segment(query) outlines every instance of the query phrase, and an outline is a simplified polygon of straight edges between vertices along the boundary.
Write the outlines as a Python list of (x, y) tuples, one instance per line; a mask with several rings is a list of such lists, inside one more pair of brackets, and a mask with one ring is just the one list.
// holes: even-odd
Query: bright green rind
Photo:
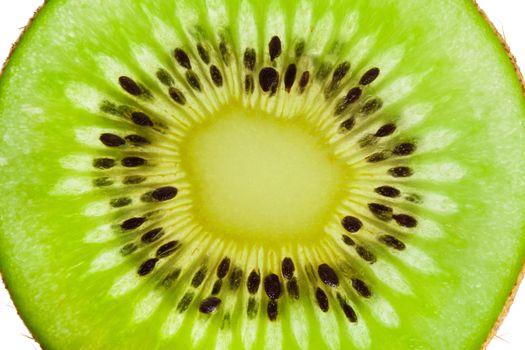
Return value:
[[(394, 307), (400, 318), (399, 328), (388, 329), (371, 319), (367, 320), (373, 349), (476, 349), (481, 346), (497, 318), (518, 275), (525, 257), (523, 201), (525, 160), (523, 149), (525, 104), (519, 80), (499, 40), (470, 1), (444, 1), (436, 2), (375, 0), (371, 1), (336, 1), (332, 7), (339, 16), (354, 8), (372, 10), (360, 14), (363, 19), (356, 35), (371, 33), (371, 28), (379, 27), (381, 40), (372, 49), (370, 65), (385, 48), (405, 43), (405, 57), (394, 73), (400, 76), (429, 71), (429, 75), (408, 98), (407, 104), (438, 101), (425, 121), (415, 128), (414, 135), (423, 135), (434, 128), (453, 130), (461, 135), (445, 151), (416, 158), (415, 164), (441, 161), (458, 163), (467, 173), (461, 181), (436, 183), (421, 181), (420, 188), (446, 194), (459, 205), (459, 212), (448, 217), (428, 212), (428, 217), (441, 223), (446, 234), (444, 239), (430, 241), (414, 238), (441, 269), (440, 273), (427, 275), (401, 267), (401, 271), (413, 279), (409, 281), (416, 297), (401, 296), (390, 290), (380, 291)], [(71, 1), (55, 0), (49, 2), (39, 14), (12, 57), (0, 82), (0, 117), (2, 129), (0, 148), (2, 183), (0, 253), (1, 271), (20, 313), (39, 342), (47, 349), (177, 349), (188, 348), (188, 337), (163, 339), (156, 337), (158, 330), (155, 317), (141, 324), (127, 323), (138, 295), (133, 293), (115, 300), (106, 296), (116, 274), (126, 270), (125, 266), (94, 274), (85, 274), (100, 248), (83, 242), (85, 232), (103, 222), (100, 218), (87, 218), (79, 215), (90, 195), (79, 198), (49, 195), (55, 184), (69, 173), (60, 167), (59, 160), (66, 154), (84, 151), (75, 139), (73, 129), (83, 125), (111, 123), (72, 105), (63, 89), (71, 80), (94, 81), (104, 87), (108, 86), (98, 71), (93, 54), (99, 52), (120, 57), (127, 47), (123, 32), (141, 43), (155, 42), (148, 19), (136, 14), (139, 2), (119, 1)], [(166, 0), (147, 5), (153, 13), (177, 26), (172, 1)], [(318, 330), (312, 330), (310, 349), (325, 349)], [(292, 336), (286, 337), (283, 348), (291, 349), (296, 346)], [(353, 348), (349, 339), (341, 339), (342, 348)], [(204, 350), (215, 341), (209, 337), (201, 345)], [(296, 5), (283, 1), (283, 7), (292, 12)], [(402, 102), (391, 108), (402, 113)], [(265, 10), (255, 11), (261, 22)], [(318, 2), (319, 14), (326, 7)], [(204, 10), (203, 2), (198, 2), (197, 8)], [(234, 9), (238, 1), (231, 1)]]

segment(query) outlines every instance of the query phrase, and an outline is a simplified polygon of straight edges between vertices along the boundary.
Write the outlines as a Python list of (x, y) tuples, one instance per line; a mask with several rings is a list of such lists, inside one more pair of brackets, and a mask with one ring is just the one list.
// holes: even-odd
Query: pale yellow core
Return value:
[(322, 143), (321, 137), (309, 132), (304, 123), (295, 117), (292, 122), (277, 118), (258, 111), (229, 106), (210, 118), (202, 125), (190, 131), (181, 151), (184, 169), (188, 172), (188, 180), (194, 203), (193, 208), (196, 219), (210, 233), (248, 241), (256, 240), (264, 244), (279, 241), (317, 240), (325, 234), (325, 227), (334, 214), (344, 188), (344, 176), (342, 164), (332, 156), (328, 147)]

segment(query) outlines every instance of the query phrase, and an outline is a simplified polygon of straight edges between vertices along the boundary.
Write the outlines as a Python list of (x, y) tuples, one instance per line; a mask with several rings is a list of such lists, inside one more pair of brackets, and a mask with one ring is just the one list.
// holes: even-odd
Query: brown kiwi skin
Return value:
[[(525, 276), (525, 261), (524, 261), (520, 272), (517, 277), (516, 281), (512, 290), (507, 298), (505, 305), (488, 335), (480, 350), (486, 350), (488, 347), (491, 341), (496, 335), (498, 330), (508, 313), (514, 301), (521, 283)], [(497, 36), (509, 59), (512, 64), (517, 75), (525, 98), (525, 79), (517, 63), (516, 57), (512, 53), (510, 48), (502, 34), (500, 34), (496, 27), (484, 11), (478, 4), (476, 0), (471, 0), (474, 6), (496, 35)], [(0, 70), (0, 79), (5, 71), (15, 50), (21, 41), (22, 42), (28, 30), (42, 9), (50, 0), (43, 0), (43, 4), (38, 7), (22, 31), (18, 39), (13, 44), (7, 57)], [(31, 337), (34, 340), (41, 346), (43, 350), (47, 349), (35, 334), (30, 331)], [(7, 282), (1, 275), (1, 270), (0, 272), (0, 276), (9, 294), (10, 292)], [(28, 324), (16, 308), (17, 313), (29, 330)]]
[[(481, 348), (481, 350), (486, 350), (492, 340), (497, 334), (498, 329), (502, 324), (508, 313), (514, 301), (520, 286), (525, 276), (525, 260), (522, 264), (521, 270), (517, 277), (516, 281), (512, 290), (509, 294), (503, 309), (497, 319)], [(525, 98), (525, 82), (524, 77), (517, 63), (516, 57), (512, 53), (510, 48), (502, 34), (497, 29), (493, 22), (489, 18), (486, 13), (478, 4), (476, 0), (471, 0), (480, 14), (488, 24), (498, 38), (512, 64), (519, 79), (524, 96)]]
[(26, 34), (26, 33), (33, 23), (42, 9), (50, 0), (43, 0), (43, 3), (34, 11), (33, 16), (29, 19), (28, 23), (24, 26), (19, 37), (18, 38), (11, 46), (10, 51), (5, 61), (4, 63), (3, 61), (2, 67), (0, 70), (0, 78), (1, 78), (10, 61), (11, 58), (15, 50), (19, 44), (24, 38)]
[[(31, 26), (41, 11), (44, 7), (50, 0), (43, 0), (43, 3), (36, 9), (26, 25), (23, 28), (20, 35), (16, 41), (12, 45), (9, 53), (7, 57), (0, 70), (0, 81), (3, 76), (14, 53), (18, 45), (22, 42)], [(15, 304), (15, 309), (18, 315), (23, 322), (27, 329), (29, 333), (29, 338), (33, 340), (44, 350), (49, 350), (40, 339), (35, 333), (31, 331), (29, 327), (29, 323), (25, 319), (24, 317), (19, 311)], [(7, 281), (4, 277), (2, 273), (2, 267), (0, 264), (0, 278), (9, 294), (11, 297), (11, 292)]]

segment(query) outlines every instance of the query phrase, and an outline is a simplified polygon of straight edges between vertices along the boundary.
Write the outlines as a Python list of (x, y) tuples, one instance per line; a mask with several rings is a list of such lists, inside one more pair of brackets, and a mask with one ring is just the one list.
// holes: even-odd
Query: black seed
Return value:
[(216, 87), (221, 87), (223, 84), (223, 78), (221, 73), (218, 67), (214, 65), (211, 65), (210, 68), (210, 75)]
[(370, 163), (375, 163), (383, 161), (389, 158), (390, 156), (389, 152), (381, 151), (383, 152), (378, 152), (366, 157), (366, 161)]
[(353, 233), (357, 232), (361, 229), (363, 225), (360, 219), (357, 218), (352, 216), (346, 216), (342, 219), (341, 223), (344, 229), (349, 232)]
[(299, 299), (299, 289), (297, 281), (298, 280), (294, 277), (287, 282), (287, 288), (290, 298), (297, 300)]
[(362, 91), (359, 87), (355, 87), (351, 89), (350, 89), (346, 95), (346, 96), (340, 99), (336, 106), (334, 113), (335, 116), (338, 116), (342, 114), (347, 110), (350, 105), (354, 103), (361, 97)]
[(216, 274), (218, 278), (224, 278), (227, 274), (229, 270), (230, 266), (230, 260), (228, 257), (224, 257), (226, 258), (223, 258), (217, 268)]
[(155, 267), (158, 260), (157, 258), (147, 259), (144, 263), (142, 263), (137, 272), (140, 276), (144, 276), (152, 272)]
[(193, 89), (200, 92), (201, 90), (200, 80), (199, 79), (196, 73), (192, 71), (186, 71), (186, 72), (185, 76), (188, 83)]
[(368, 115), (372, 114), (376, 112), (381, 108), (383, 104), (381, 100), (376, 98), (368, 101), (363, 105), (360, 111), (362, 113), (366, 115)]
[(176, 102), (181, 105), (185, 105), (186, 101), (186, 99), (183, 93), (178, 89), (174, 87), (170, 87), (169, 92), (170, 97)]
[(298, 42), (297, 43), (295, 47), (295, 54), (296, 58), (298, 58), (302, 56), (304, 52), (305, 48), (305, 42), (302, 40)]
[(132, 203), (132, 199), (131, 198), (123, 197), (124, 198), (120, 198), (112, 199), (110, 202), (110, 206), (114, 207), (115, 208), (120, 208), (128, 205)]
[(380, 71), (379, 68), (375, 67), (369, 70), (361, 77), (360, 82), (361, 85), (368, 85), (375, 81), (379, 75)]
[(353, 323), (357, 322), (357, 316), (353, 308), (345, 302), (341, 300), (340, 304), (343, 311), (343, 312), (348, 320)]
[(302, 94), (305, 90), (310, 78), (310, 74), (309, 71), (304, 71), (301, 76), (300, 80), (299, 81), (299, 93)]
[(184, 50), (180, 48), (176, 48), (174, 51), (174, 56), (178, 63), (183, 67), (187, 69), (191, 69), (192, 68), (189, 57), (188, 56)]
[(394, 148), (393, 152), (395, 155), (402, 156), (406, 156), (411, 154), (415, 152), (416, 148), (416, 146), (412, 143), (401, 143)]
[(350, 89), (345, 97), (348, 102), (350, 103), (354, 103), (360, 98), (362, 94), (362, 90), (358, 87), (355, 87)]
[(282, 290), (281, 289), (281, 284), (279, 278), (276, 274), (271, 273), (264, 278), (264, 289), (268, 297), (272, 300), (274, 300), (278, 299), (281, 295)]
[(391, 123), (389, 123), (382, 126), (376, 131), (375, 136), (380, 137), (385, 137), (390, 135), (394, 133), (397, 128), (395, 124)]
[(326, 79), (330, 73), (332, 69), (332, 65), (330, 63), (326, 62), (322, 62), (319, 67), (319, 68), (316, 73), (316, 79), (322, 81)]
[(348, 72), (350, 68), (350, 63), (348, 62), (343, 62), (338, 65), (335, 69), (332, 76), (332, 83), (334, 84), (338, 84), (345, 77)]
[(194, 297), (194, 293), (192, 292), (186, 292), (184, 296), (182, 297), (177, 306), (178, 311), (181, 313), (187, 310), (192, 301)]
[(166, 201), (172, 199), (176, 196), (178, 192), (177, 188), (170, 186), (167, 186), (159, 188), (151, 192), (151, 196), (156, 200), (159, 201)]
[(254, 270), (252, 270), (248, 277), (247, 282), (247, 288), (250, 294), (254, 294), (258, 291), (260, 283), (260, 275)]
[(353, 117), (351, 117), (347, 119), (340, 124), (340, 129), (346, 132), (352, 130), (355, 125), (355, 118)]
[(201, 59), (205, 64), (209, 64), (210, 60), (209, 53), (203, 45), (199, 43), (198, 45), (197, 43), (197, 49), (199, 56)]
[(279, 37), (277, 36), (273, 36), (268, 44), (270, 57), (271, 61), (274, 61), (276, 58), (280, 56), (282, 52), (281, 41)]
[(140, 112), (133, 112), (131, 116), (132, 118), (133, 123), (140, 126), (145, 126), (150, 127), (154, 125), (149, 116), (144, 113)]
[(211, 294), (213, 295), (217, 295), (220, 291), (222, 286), (222, 281), (223, 280), (220, 279), (216, 280), (213, 286)]
[(158, 202), (158, 200), (152, 197), (152, 191), (151, 191), (143, 194), (140, 198), (141, 201), (144, 202), (150, 203), (154, 202)]
[(181, 274), (181, 270), (180, 267), (169, 274), (163, 279), (162, 284), (165, 288), (170, 288), (180, 275)]
[(393, 212), (392, 208), (389, 207), (378, 203), (369, 203), (368, 206), (369, 210), (378, 218), (381, 220), (386, 221), (390, 221), (392, 218)]
[(146, 177), (134, 175), (130, 175), (132, 176), (126, 176), (123, 180), (123, 184), (129, 185), (134, 184), (139, 184), (145, 181), (146, 179)]
[(132, 230), (137, 228), (141, 226), (146, 220), (146, 218), (144, 217), (134, 217), (124, 221), (121, 225), (121, 228), (124, 230)]
[(399, 190), (393, 187), (389, 186), (382, 186), (375, 188), (375, 192), (383, 196), (392, 198), (399, 197), (401, 193)]
[(252, 71), (255, 69), (256, 57), (256, 53), (254, 49), (252, 48), (247, 48), (244, 53), (244, 59), (243, 57), (244, 66), (247, 70)]
[(230, 275), (229, 281), (230, 287), (231, 290), (235, 290), (238, 289), (242, 281), (243, 272), (241, 268), (234, 268)]
[(93, 167), (100, 169), (109, 169), (115, 166), (115, 160), (110, 158), (98, 158), (93, 160)]
[(376, 259), (375, 255), (365, 248), (361, 246), (356, 246), (356, 250), (359, 256), (364, 260), (370, 263), (374, 263), (377, 259)]
[(138, 96), (142, 94), (143, 92), (142, 90), (136, 82), (132, 79), (126, 76), (122, 76), (120, 77), (119, 78), (119, 83), (120, 85), (125, 91), (134, 96)]
[(339, 283), (339, 280), (337, 275), (333, 269), (327, 264), (320, 264), (318, 268), (318, 274), (323, 283), (331, 287), (338, 287)]
[(230, 65), (229, 64), (230, 59), (230, 55), (228, 47), (225, 41), (224, 40), (220, 42), (219, 46), (219, 50), (221, 54), (222, 59), (226, 66)]
[(146, 165), (146, 160), (142, 158), (138, 157), (127, 157), (123, 159), (122, 158), (121, 164), (125, 167), (136, 167), (143, 166), (145, 163)]
[(393, 215), (394, 220), (396, 221), (398, 225), (405, 227), (412, 228), (417, 226), (417, 220), (413, 217), (409, 215), (403, 214), (395, 214), (397, 215)]
[(295, 64), (289, 64), (286, 70), (284, 79), (285, 89), (288, 92), (290, 92), (292, 87), (294, 84), (296, 76), (297, 70), (297, 68)]
[(133, 134), (132, 135), (128, 135), (124, 138), (128, 141), (136, 145), (141, 145), (150, 144), (149, 140), (148, 140), (142, 136)]
[(372, 297), (371, 296), (372, 294), (369, 288), (364, 281), (361, 280), (356, 278), (352, 278), (352, 287), (362, 296), (366, 298)]
[(107, 177), (102, 177), (93, 180), (93, 185), (97, 187), (103, 187), (110, 186), (115, 183), (114, 182), (111, 178)]
[(251, 297), (250, 297), (248, 301), (247, 310), (247, 314), (250, 319), (254, 319), (257, 314), (258, 310), (258, 304), (255, 298)]
[(206, 277), (207, 269), (206, 267), (202, 267), (202, 268), (198, 270), (195, 274), (192, 279), (191, 284), (194, 288), (198, 288), (201, 285), (205, 278)]
[(261, 87), (264, 92), (271, 92), (271, 96), (277, 91), (277, 87), (279, 83), (279, 74), (274, 68), (270, 67), (262, 68), (259, 74), (259, 83)]
[(388, 173), (392, 176), (397, 178), (402, 177), (409, 177), (413, 175), (413, 171), (411, 168), (407, 167), (396, 167), (388, 170)]
[(210, 314), (216, 311), (216, 310), (219, 306), (221, 303), (221, 299), (212, 296), (207, 298), (202, 301), (199, 307), (199, 311), (202, 313), (206, 314)]
[(287, 279), (291, 279), (293, 276), (295, 269), (294, 263), (293, 262), (291, 258), (287, 257), (283, 259), (282, 264), (282, 273), (283, 277)]
[(114, 134), (108, 133), (102, 133), (99, 138), (101, 142), (105, 145), (109, 147), (117, 147), (121, 146), (125, 144), (125, 140), (123, 139), (119, 136)]
[(327, 312), (329, 309), (329, 303), (328, 298), (326, 294), (322, 289), (318, 287), (316, 290), (316, 299), (318, 304), (320, 308), (323, 312)]
[(176, 241), (172, 241), (165, 243), (158, 248), (156, 254), (157, 258), (164, 258), (169, 256), (175, 252), (180, 246), (179, 242), (175, 240)]
[(138, 246), (137, 245), (133, 243), (128, 243), (130, 244), (127, 244), (121, 248), (120, 252), (123, 256), (127, 256), (131, 254), (137, 250), (138, 248)]
[(155, 228), (143, 234), (141, 238), (141, 241), (145, 244), (151, 243), (157, 240), (164, 235), (163, 229), (161, 228)]
[(343, 242), (347, 245), (349, 246), (353, 246), (355, 245), (355, 241), (353, 239), (346, 235), (342, 235)]
[(252, 75), (246, 75), (245, 78), (245, 90), (246, 94), (252, 94), (254, 91), (254, 80)]
[(404, 250), (406, 247), (404, 243), (395, 237), (390, 235), (384, 235), (380, 237), (379, 236), (379, 241), (388, 246), (397, 250)]
[(170, 73), (163, 69), (159, 69), (156, 73), (156, 76), (159, 81), (164, 85), (167, 86), (171, 86), (174, 84), (174, 80)]
[(274, 321), (277, 319), (278, 313), (278, 305), (276, 301), (274, 300), (269, 300), (267, 307), (267, 314), (270, 320), (270, 321)]

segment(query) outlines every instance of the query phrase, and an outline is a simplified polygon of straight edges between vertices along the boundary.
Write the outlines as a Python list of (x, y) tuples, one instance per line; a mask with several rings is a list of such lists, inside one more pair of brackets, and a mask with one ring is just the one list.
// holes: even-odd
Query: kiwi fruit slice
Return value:
[(161, 0), (157, 1), (91, 0), (87, 1), (51, 0), (43, 6), (11, 56), (0, 81), (1, 272), (20, 313), (42, 348), (54, 349), (479, 349), (487, 340), (519, 278), (525, 255), (525, 204), (524, 99), (519, 74), (498, 37), (471, 1), (366, 0), (350, 1)]

